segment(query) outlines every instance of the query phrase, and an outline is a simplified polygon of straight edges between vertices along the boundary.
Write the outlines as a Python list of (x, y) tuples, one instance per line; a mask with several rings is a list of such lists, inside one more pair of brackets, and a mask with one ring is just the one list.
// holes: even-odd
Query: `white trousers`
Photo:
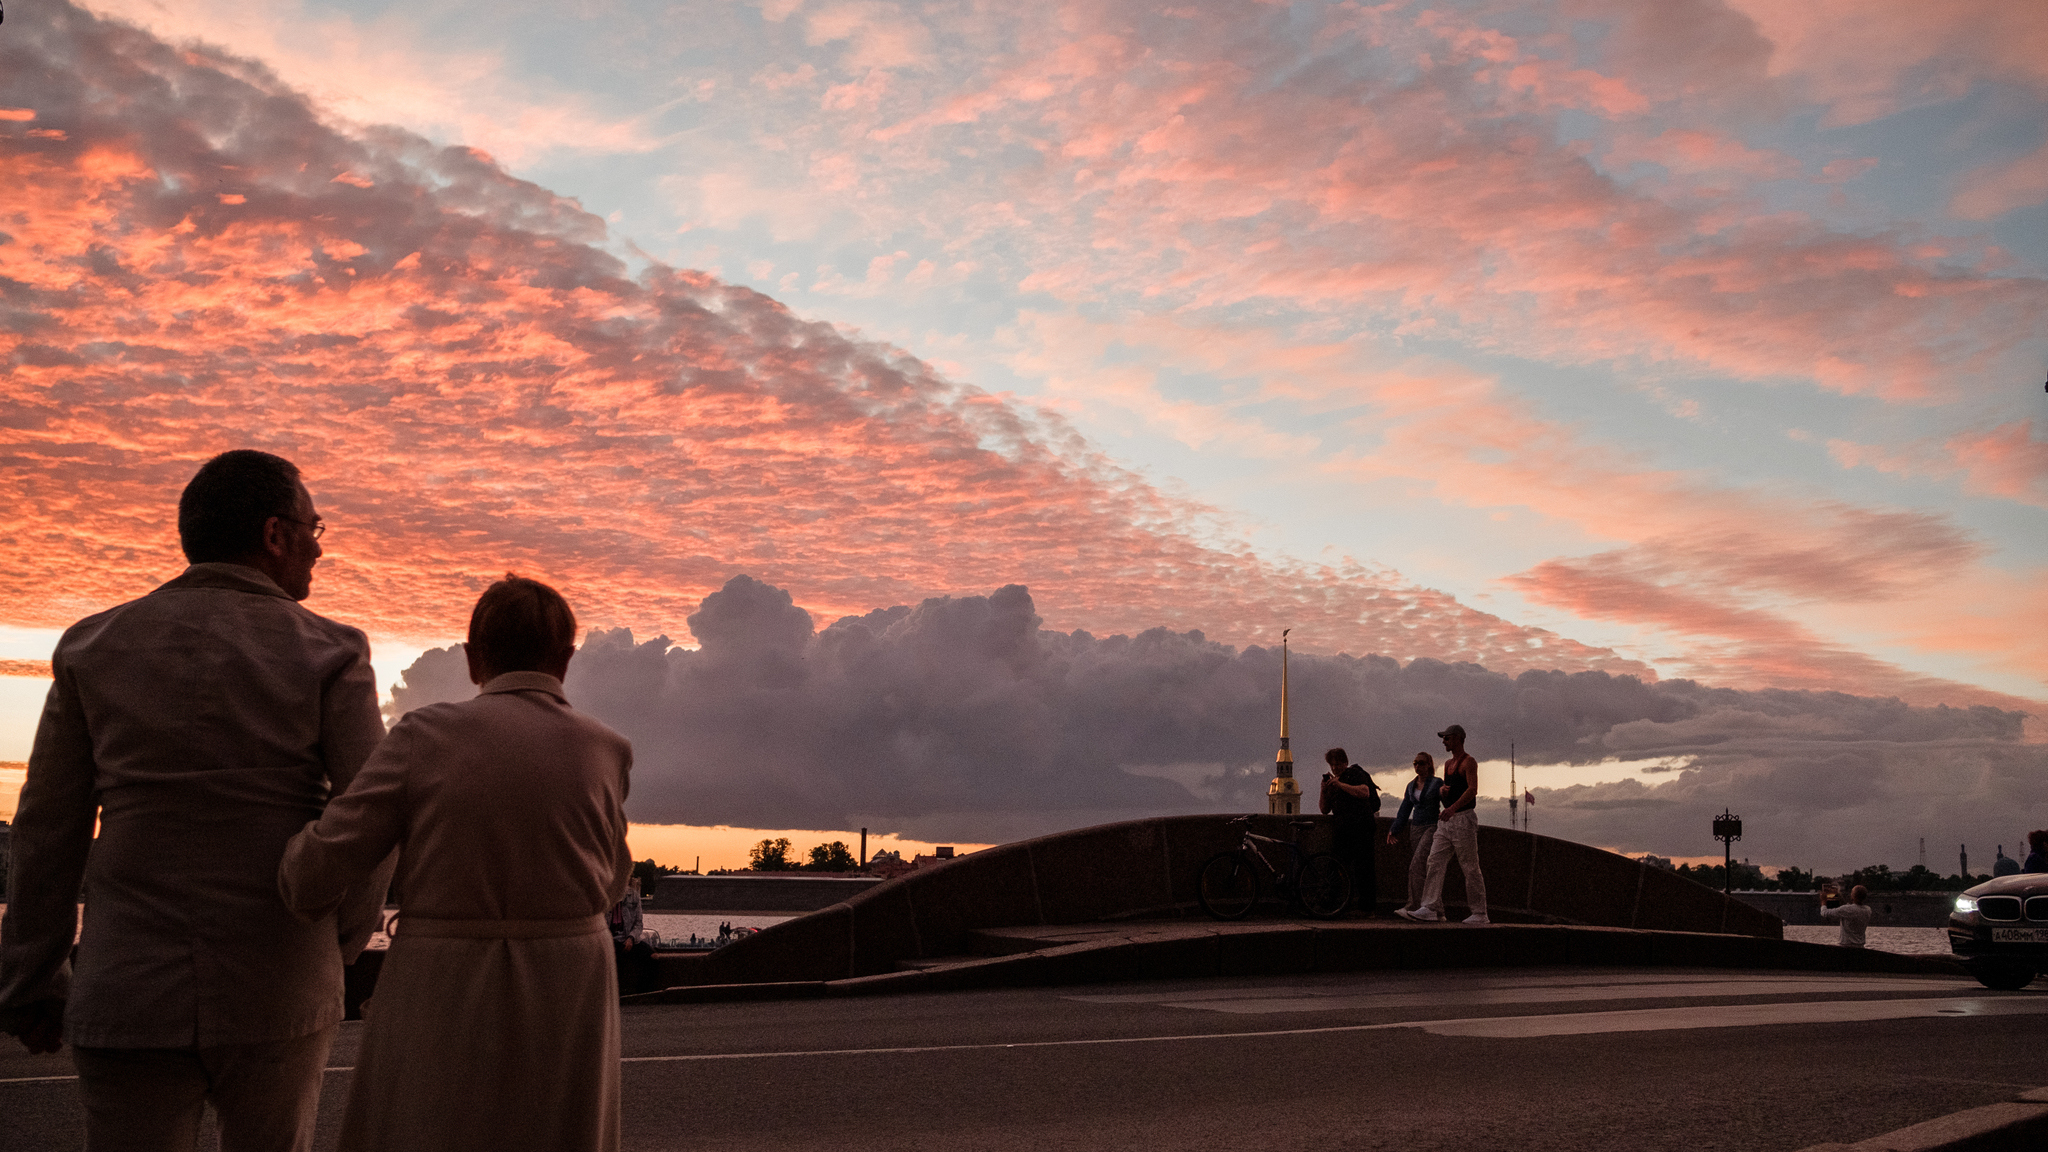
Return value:
[(1487, 912), (1487, 898), (1484, 878), (1481, 872), (1477, 849), (1477, 816), (1475, 811), (1468, 809), (1455, 815), (1440, 819), (1428, 855), (1427, 878), (1422, 909), (1443, 915), (1442, 893), (1450, 855), (1455, 854), (1464, 873), (1468, 907), (1472, 915), (1484, 916)]
[(1412, 848), (1407, 873), (1407, 901), (1404, 907), (1411, 912), (1422, 907), (1431, 848), (1434, 842), (1437, 824), (1431, 823), (1423, 825), (1410, 824), (1407, 829), (1411, 838)]

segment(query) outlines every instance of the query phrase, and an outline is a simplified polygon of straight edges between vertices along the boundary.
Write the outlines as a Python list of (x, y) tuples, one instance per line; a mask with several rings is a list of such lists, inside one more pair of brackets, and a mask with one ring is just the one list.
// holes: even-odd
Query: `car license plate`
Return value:
[(2030, 928), (1993, 928), (1992, 933), (1993, 941), (1999, 943), (2041, 943), (2048, 944), (2048, 929)]

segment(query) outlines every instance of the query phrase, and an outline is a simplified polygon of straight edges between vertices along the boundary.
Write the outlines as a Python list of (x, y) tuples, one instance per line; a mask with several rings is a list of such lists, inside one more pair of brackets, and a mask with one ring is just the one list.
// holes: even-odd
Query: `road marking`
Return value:
[(1837, 1023), (1947, 1016), (1975, 1017), (2048, 1013), (2048, 996), (2009, 999), (1943, 998), (1912, 1000), (1817, 1002), (1708, 1006), (1426, 1022), (1416, 1026), (1435, 1035), (1492, 1038), (1511, 1038), (1796, 1024)]
[(1728, 975), (1693, 972), (1680, 975), (1671, 973), (1557, 976), (1460, 981), (1447, 993), (1445, 981), (1408, 978), (1376, 978), (1368, 982), (1375, 992), (1356, 992), (1361, 983), (1210, 988), (1136, 993), (1064, 995), (1059, 998), (1075, 1002), (1101, 1004), (1190, 1003), (1207, 1000), (1235, 1000), (1384, 995), (1428, 990), (1442, 999), (1447, 996), (1465, 997), (1480, 991), (1553, 988), (1632, 989), (1636, 987), (1697, 984), (1729, 989), (1716, 995), (1744, 995), (1734, 988), (1764, 982), (1792, 985), (1798, 990), (1877, 989), (1916, 989), (1934, 985), (1963, 987), (1976, 992), (1975, 981), (1949, 977), (1804, 975), (1776, 974), (1764, 978), (1754, 974)]
[(1161, 1000), (1159, 1006), (1239, 1014), (1260, 1014), (1435, 1006), (1451, 1001), (1460, 1006), (1476, 1008), (1487, 1005), (1748, 996), (1770, 996), (1871, 991), (1901, 992), (1898, 981), (1863, 979), (1825, 981), (1760, 980), (1743, 982), (1689, 982), (1581, 987), (1533, 987), (1506, 989), (1468, 989), (1448, 995), (1443, 991), (1360, 993), (1340, 995), (1300, 994), (1223, 999)]
[[(65, 1076), (26, 1077), (5, 1079), (0, 1079), (0, 1085), (12, 1084), (68, 1082), (79, 1080), (78, 1076), (74, 1074)], [(355, 1071), (353, 1066), (342, 1067), (338, 1066), (324, 1068), (322, 1073), (349, 1072)]]
[[(1440, 1036), (1512, 1038), (1794, 1024), (1863, 1022), (1891, 1019), (2048, 1014), (2048, 996), (2011, 997), (1953, 997), (1845, 1002), (1841, 1001), (1686, 1007), (1522, 1016), (1447, 1019), (1252, 1031), (998, 1043), (624, 1057), (621, 1064), (696, 1062), (937, 1053), (1288, 1037), (1413, 1028)], [(0, 1084), (75, 1081), (75, 1075), (0, 1080)], [(351, 1072), (354, 1067), (328, 1067), (325, 1072)]]
[(1253, 1031), (997, 1043), (627, 1057), (621, 1063), (656, 1063), (938, 1053), (1287, 1037), (1415, 1028), (1435, 1035), (1506, 1038), (1802, 1023), (1831, 1023), (1938, 1017), (1945, 1015), (1980, 1016), (2048, 1014), (2048, 996), (2003, 999), (1943, 997), (1913, 1000), (1833, 1002), (1652, 1009), (1596, 1013), (1434, 1020)]

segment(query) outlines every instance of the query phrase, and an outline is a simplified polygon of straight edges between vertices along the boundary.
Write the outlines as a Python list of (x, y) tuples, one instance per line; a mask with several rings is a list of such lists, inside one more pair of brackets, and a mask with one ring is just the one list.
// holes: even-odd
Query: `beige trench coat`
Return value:
[[(348, 784), (384, 732), (364, 633), (308, 611), (253, 567), (202, 562), (142, 598), (87, 618), (65, 632), (54, 653), (53, 675), (13, 828), (7, 912), (0, 926), (0, 1010), (67, 996), (66, 1037), (74, 1046), (111, 1048), (179, 1048), (272, 1042), (306, 1036), (341, 1022), (343, 965), (361, 949), (379, 922), (388, 874), (358, 873), (354, 897), (326, 903), (341, 918), (304, 922), (281, 903), (274, 878), (286, 842)], [(70, 961), (82, 881), (87, 902), (74, 975)]]
[(558, 680), (538, 672), (496, 676), (474, 700), (419, 708), (401, 719), (349, 788), (288, 844), (278, 878), (286, 904), (305, 917), (321, 916), (395, 845), (402, 848), (396, 882), (403, 913), (370, 1002), (343, 1127), (341, 1148), (381, 1150), (617, 1149), (619, 1140), (618, 1007), (612, 944), (602, 918), (631, 880), (625, 816), (631, 753), (626, 739), (568, 706)]

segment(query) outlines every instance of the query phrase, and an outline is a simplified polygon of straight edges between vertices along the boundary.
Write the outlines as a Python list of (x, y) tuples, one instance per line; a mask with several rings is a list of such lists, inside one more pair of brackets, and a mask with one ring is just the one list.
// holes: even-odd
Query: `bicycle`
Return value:
[[(1219, 853), (1205, 862), (1198, 876), (1197, 898), (1204, 911), (1218, 920), (1237, 920), (1248, 914), (1261, 898), (1261, 870), (1266, 873), (1277, 896), (1314, 918), (1329, 919), (1340, 915), (1350, 903), (1352, 882), (1348, 872), (1335, 857), (1327, 853), (1307, 853), (1299, 842), (1305, 830), (1316, 827), (1316, 820), (1295, 820), (1288, 823), (1295, 831), (1294, 843), (1259, 835), (1246, 828), (1240, 848)], [(1284, 849), (1283, 863), (1277, 865), (1267, 852)], [(1234, 825), (1249, 825), (1251, 816), (1230, 821)]]

